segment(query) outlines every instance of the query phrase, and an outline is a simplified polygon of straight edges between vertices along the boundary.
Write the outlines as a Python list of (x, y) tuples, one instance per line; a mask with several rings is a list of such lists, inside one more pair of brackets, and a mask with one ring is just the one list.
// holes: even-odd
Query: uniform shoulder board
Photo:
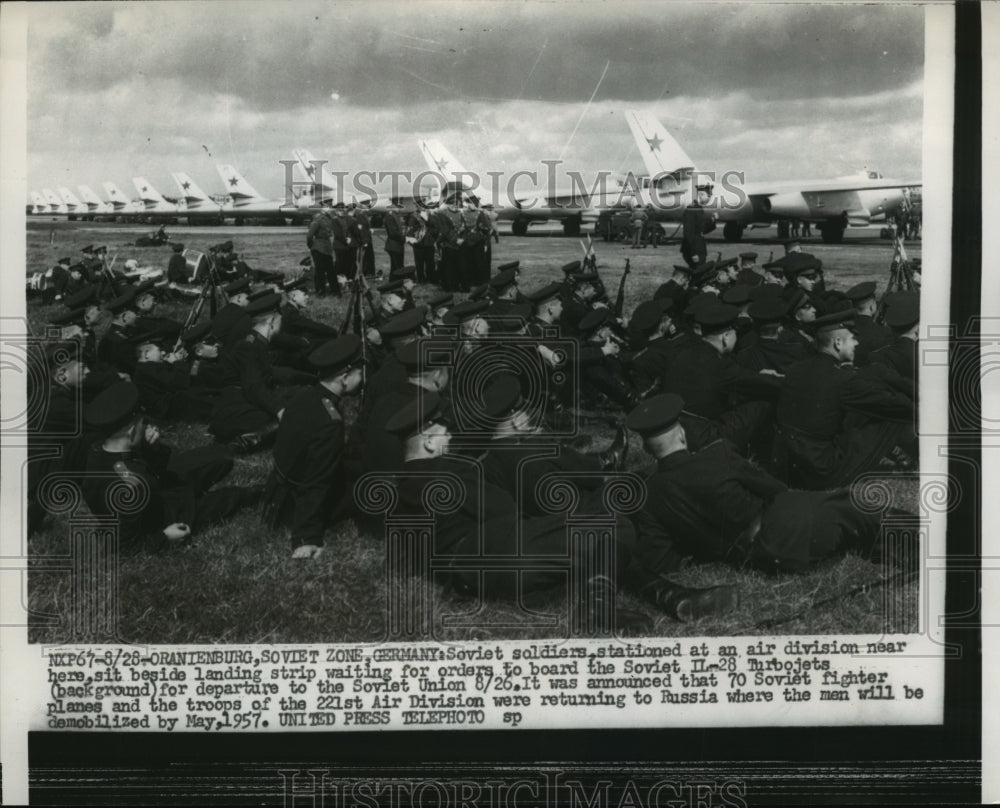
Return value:
[(332, 401), (326, 398), (322, 398), (322, 403), (332, 421), (341, 421), (342, 417)]

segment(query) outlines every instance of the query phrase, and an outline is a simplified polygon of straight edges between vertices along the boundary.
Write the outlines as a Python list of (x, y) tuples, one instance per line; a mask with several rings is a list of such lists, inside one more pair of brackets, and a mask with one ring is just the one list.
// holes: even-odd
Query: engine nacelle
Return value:
[(761, 208), (769, 215), (776, 218), (809, 218), (813, 214), (801, 193), (794, 192), (771, 195), (761, 201)]

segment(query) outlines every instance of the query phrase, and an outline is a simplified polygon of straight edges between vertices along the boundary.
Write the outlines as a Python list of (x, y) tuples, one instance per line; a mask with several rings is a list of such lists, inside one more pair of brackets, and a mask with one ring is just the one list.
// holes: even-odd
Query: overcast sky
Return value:
[(431, 136), (444, 142), (468, 169), (514, 171), (562, 156), (568, 168), (584, 172), (644, 170), (622, 112), (637, 107), (658, 116), (702, 170), (745, 170), (749, 180), (839, 176), (874, 166), (889, 176), (911, 179), (920, 175), (923, 68), (923, 10), (911, 5), (690, 4), (678, 2), (439, 2), (427, 1), (309, 2), (201, 2), (40, 3), (32, 7), (28, 36), (28, 189), (113, 182), (132, 195), (131, 176), (143, 175), (168, 196), (177, 192), (169, 172), (186, 171), (210, 194), (223, 191), (215, 163), (233, 163), (266, 196), (282, 193), (282, 160), (298, 145), (341, 170), (424, 170), (416, 139)]

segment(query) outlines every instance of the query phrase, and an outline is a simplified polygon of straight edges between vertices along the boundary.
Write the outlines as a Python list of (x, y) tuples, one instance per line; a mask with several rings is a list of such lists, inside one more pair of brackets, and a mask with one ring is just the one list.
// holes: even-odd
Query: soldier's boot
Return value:
[(590, 577), (586, 583), (586, 597), (584, 601), (579, 600), (575, 605), (577, 622), (585, 636), (611, 636), (623, 633), (631, 634), (648, 632), (651, 628), (651, 621), (644, 613), (622, 608), (617, 605), (617, 593), (614, 581), (603, 574)]
[(278, 428), (278, 423), (274, 422), (254, 431), (242, 434), (225, 444), (235, 455), (241, 455), (251, 453), (265, 447), (274, 436)]
[(629, 447), (628, 433), (624, 426), (617, 426), (615, 438), (609, 448), (602, 452), (597, 453), (596, 457), (600, 465), (601, 470), (621, 471), (624, 467), (627, 458)]
[(734, 610), (739, 604), (738, 590), (732, 585), (721, 585), (704, 588), (684, 587), (661, 577), (643, 589), (642, 594), (653, 603), (669, 615), (682, 622), (689, 622), (709, 616), (722, 616)]

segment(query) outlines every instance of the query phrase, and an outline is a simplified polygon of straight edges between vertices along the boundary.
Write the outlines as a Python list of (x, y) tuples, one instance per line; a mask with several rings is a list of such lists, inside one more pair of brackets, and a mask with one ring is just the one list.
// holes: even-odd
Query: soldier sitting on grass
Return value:
[[(90, 448), (83, 487), (85, 501), (95, 516), (113, 515), (112, 506), (117, 501), (136, 505), (119, 514), (119, 535), (124, 549), (155, 551), (186, 541), (199, 530), (224, 521), (241, 509), (258, 503), (262, 487), (229, 487), (210, 490), (230, 472), (233, 466), (233, 455), (223, 446), (206, 446), (184, 452), (176, 452), (160, 441), (159, 429), (146, 424), (140, 409), (138, 388), (130, 382), (119, 382), (101, 393), (86, 408), (84, 414), (87, 425), (102, 435)], [(124, 496), (111, 490), (120, 487), (134, 489)]]
[[(701, 562), (723, 562), (737, 567), (752, 566), (768, 571), (801, 572), (822, 559), (852, 551), (868, 557), (880, 557), (885, 551), (880, 541), (879, 516), (857, 510), (847, 488), (825, 491), (794, 491), (735, 452), (727, 441), (718, 441), (696, 452), (689, 449), (684, 428), (679, 419), (685, 404), (681, 397), (665, 393), (643, 402), (628, 415), (625, 425), (642, 436), (644, 450), (657, 461), (646, 481), (647, 494), (644, 506), (636, 517), (638, 562), (649, 574), (660, 577), (679, 571), (688, 557)], [(718, 587), (694, 598), (675, 614), (682, 620), (725, 613), (738, 605), (734, 587)], [(914, 562), (917, 558), (916, 531), (909, 531), (911, 545), (893, 548)], [(657, 602), (663, 597), (654, 584), (643, 592)]]

